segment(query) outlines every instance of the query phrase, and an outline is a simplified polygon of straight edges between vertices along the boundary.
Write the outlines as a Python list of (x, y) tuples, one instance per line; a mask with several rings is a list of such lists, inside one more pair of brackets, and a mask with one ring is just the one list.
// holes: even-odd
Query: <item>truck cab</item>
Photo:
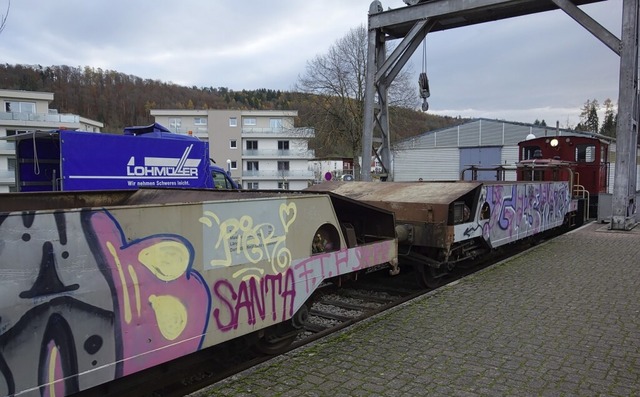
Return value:
[(222, 189), (229, 190), (240, 189), (239, 185), (231, 178), (227, 171), (216, 165), (211, 162), (210, 166), (214, 187), (217, 189)]

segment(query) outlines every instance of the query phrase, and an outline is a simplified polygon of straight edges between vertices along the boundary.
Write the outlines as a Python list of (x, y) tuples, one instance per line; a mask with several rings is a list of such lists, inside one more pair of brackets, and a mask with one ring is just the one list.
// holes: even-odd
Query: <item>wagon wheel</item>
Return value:
[(444, 284), (444, 277), (447, 273), (439, 273), (434, 269), (428, 266), (419, 266), (417, 270), (418, 270), (418, 281), (424, 286), (430, 289), (436, 289)]
[(257, 352), (268, 355), (276, 355), (284, 353), (286, 351), (296, 338), (298, 333), (295, 331), (293, 335), (279, 336), (276, 334), (268, 334), (261, 337), (257, 340), (253, 347)]
[(295, 340), (300, 331), (304, 329), (304, 324), (308, 321), (310, 303), (306, 302), (294, 315), (290, 321), (272, 326), (264, 330), (264, 333), (255, 342), (253, 346), (254, 350), (260, 353), (268, 355), (276, 355), (284, 353)]

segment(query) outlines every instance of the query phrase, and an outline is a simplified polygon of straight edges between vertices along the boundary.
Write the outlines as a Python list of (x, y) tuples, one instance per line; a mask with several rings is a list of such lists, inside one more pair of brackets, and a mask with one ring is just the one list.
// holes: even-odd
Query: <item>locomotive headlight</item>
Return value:
[(550, 145), (553, 147), (557, 147), (559, 143), (558, 139), (554, 138), (550, 141)]

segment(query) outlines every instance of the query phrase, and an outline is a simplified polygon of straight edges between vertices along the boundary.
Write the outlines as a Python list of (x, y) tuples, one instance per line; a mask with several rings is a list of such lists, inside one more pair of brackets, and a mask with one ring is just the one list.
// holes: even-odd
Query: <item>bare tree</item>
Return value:
[(5, 14), (0, 14), (0, 33), (2, 33), (2, 32), (6, 26), (7, 19), (9, 14), (11, 1), (9, 0), (8, 1), (6, 12)]
[[(365, 25), (360, 25), (335, 42), (325, 54), (319, 55), (307, 62), (305, 75), (299, 76), (296, 91), (311, 94), (309, 108), (301, 110), (318, 131), (316, 145), (321, 152), (332, 155), (347, 155), (352, 157), (357, 165), (357, 157), (361, 152), (363, 125), (365, 82), (368, 39)], [(389, 91), (389, 107), (414, 107), (417, 102), (417, 87), (413, 89), (409, 88), (409, 80), (410, 68), (406, 68), (396, 78)]]

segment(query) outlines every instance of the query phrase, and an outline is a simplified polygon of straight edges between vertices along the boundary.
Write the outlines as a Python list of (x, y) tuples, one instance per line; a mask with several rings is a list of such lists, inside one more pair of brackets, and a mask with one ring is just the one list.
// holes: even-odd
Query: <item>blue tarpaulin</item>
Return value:
[[(133, 189), (141, 187), (213, 188), (209, 168), (208, 145), (196, 138), (159, 131), (146, 133), (141, 137), (131, 134), (125, 135), (97, 134), (62, 130), (60, 134), (61, 148), (61, 156), (62, 190)], [(163, 139), (144, 139), (143, 136), (154, 136), (158, 138), (161, 133)]]

